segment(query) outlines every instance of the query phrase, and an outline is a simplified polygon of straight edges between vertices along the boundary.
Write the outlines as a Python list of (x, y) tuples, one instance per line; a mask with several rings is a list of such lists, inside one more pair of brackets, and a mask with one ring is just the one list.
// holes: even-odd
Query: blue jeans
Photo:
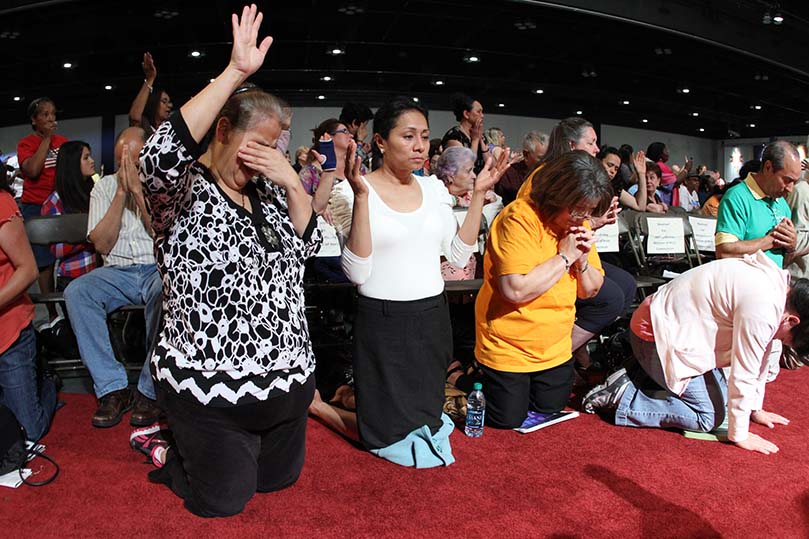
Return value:
[(714, 369), (691, 379), (682, 395), (677, 395), (666, 389), (662, 366), (654, 343), (641, 340), (633, 334), (629, 334), (633, 353), (642, 370), (629, 374), (632, 379), (622, 396), (615, 415), (615, 425), (647, 427), (674, 428), (708, 432), (721, 425), (725, 418), (727, 406), (727, 385), (724, 374), (721, 369)]
[[(54, 265), (55, 259), (50, 250), (50, 245), (45, 245), (31, 244), (31, 247), (34, 254), (37, 267), (41, 270)], [(39, 217), (41, 213), (42, 204), (20, 203), (20, 209), (24, 220), (34, 217)]]
[(109, 393), (123, 389), (129, 385), (125, 368), (116, 358), (112, 348), (107, 322), (107, 315), (123, 306), (145, 303), (147, 358), (141, 371), (137, 388), (146, 398), (157, 399), (149, 366), (154, 340), (158, 332), (162, 310), (162, 282), (154, 264), (138, 264), (123, 267), (107, 266), (96, 269), (72, 281), (65, 290), (64, 295), (71, 325), (76, 336), (82, 360), (92, 376), (96, 396), (100, 398)]
[(57, 393), (54, 381), (45, 378), (38, 388), (36, 360), (36, 336), (31, 324), (20, 333), (13, 345), (0, 355), (0, 402), (11, 410), (25, 430), (27, 439), (35, 442), (48, 431), (57, 403)]

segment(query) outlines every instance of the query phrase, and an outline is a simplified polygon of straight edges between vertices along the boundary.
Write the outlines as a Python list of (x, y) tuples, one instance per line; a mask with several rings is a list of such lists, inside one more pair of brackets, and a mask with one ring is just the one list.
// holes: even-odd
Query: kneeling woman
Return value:
[(599, 161), (584, 151), (575, 150), (547, 163), (534, 176), (530, 197), (519, 197), (502, 211), (492, 225), (484, 259), (484, 282), (476, 302), (476, 356), (482, 368), (484, 391), (488, 399), (487, 423), (499, 428), (513, 428), (521, 425), (529, 410), (546, 413), (561, 411), (566, 404), (573, 384), (572, 336), (576, 298), (590, 298), (597, 294), (604, 280), (602, 267), (594, 246), (594, 235), (587, 222), (594, 215), (602, 215), (611, 204), (612, 190), (606, 172)]
[[(346, 169), (348, 182), (339, 183), (332, 197), (332, 213), (337, 229), (348, 237), (343, 253), (343, 269), (352, 282), (358, 284), (359, 300), (354, 332), (354, 369), (357, 411), (356, 418), (315, 400), (311, 412), (351, 437), (357, 436), (375, 454), (401, 465), (425, 468), (454, 463), (448, 438), (454, 423), (443, 413), (445, 373), (452, 356), (452, 337), (447, 300), (439, 263), (442, 254), (455, 266), (462, 269), (475, 249), (485, 195), (506, 168), (506, 158), (487, 165), (477, 177), (467, 215), (460, 229), (454, 217), (451, 198), (443, 184), (433, 177), (417, 177), (411, 173), (421, 167), (429, 151), (429, 129), (426, 111), (412, 101), (401, 98), (381, 106), (374, 118), (374, 143), (381, 159), (381, 167), (365, 177), (360, 176), (358, 161)], [(353, 158), (353, 141), (348, 154)]]
[[(254, 5), (244, 9), (240, 22), (234, 15), (232, 56), (224, 72), (158, 128), (141, 153), (141, 176), (155, 231), (158, 265), (164, 284), (165, 323), (152, 356), (160, 406), (166, 412), (175, 442), (164, 455), (152, 453), (156, 465), (163, 467), (149, 474), (152, 481), (164, 483), (185, 500), (185, 507), (199, 516), (226, 516), (240, 512), (254, 493), (283, 489), (296, 481), (303, 466), (308, 405), (314, 393), (314, 360), (304, 312), (302, 279), (304, 260), (316, 250), (319, 244), (311, 202), (292, 167), (276, 148), (285, 106), (279, 99), (254, 87), (238, 88), (261, 65), (271, 40), (267, 37), (257, 49), (256, 38), (261, 19)], [(213, 140), (203, 154), (200, 143), (213, 123)]]

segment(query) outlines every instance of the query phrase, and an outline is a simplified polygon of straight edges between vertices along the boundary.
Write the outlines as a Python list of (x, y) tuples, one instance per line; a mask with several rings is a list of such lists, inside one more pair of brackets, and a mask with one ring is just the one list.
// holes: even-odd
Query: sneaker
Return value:
[(631, 381), (624, 368), (623, 367), (608, 377), (605, 383), (594, 387), (593, 389), (586, 394), (582, 402), (583, 410), (587, 413), (594, 413), (600, 410), (613, 410), (617, 407), (626, 388)]
[(145, 428), (135, 429), (130, 435), (130, 444), (133, 449), (147, 455), (156, 467), (162, 467), (164, 458), (156, 458), (166, 450), (170, 445), (161, 432), (169, 429), (165, 423), (155, 423)]

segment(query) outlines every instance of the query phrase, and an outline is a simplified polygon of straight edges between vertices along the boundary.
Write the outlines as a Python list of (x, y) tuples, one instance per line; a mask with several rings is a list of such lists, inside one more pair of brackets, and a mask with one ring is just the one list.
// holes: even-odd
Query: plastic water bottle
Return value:
[(467, 401), (467, 412), (465, 430), (465, 434), (470, 437), (479, 437), (483, 434), (486, 403), (481, 383), (474, 383), (473, 390), (469, 395)]

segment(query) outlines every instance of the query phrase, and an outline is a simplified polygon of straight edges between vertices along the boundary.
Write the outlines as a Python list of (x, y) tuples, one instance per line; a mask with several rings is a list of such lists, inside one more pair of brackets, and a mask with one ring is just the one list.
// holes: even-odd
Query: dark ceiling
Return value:
[[(338, 106), (350, 99), (376, 106), (397, 93), (417, 97), (429, 108), (449, 109), (451, 92), (463, 91), (481, 100), (487, 112), (557, 118), (581, 112), (592, 121), (716, 138), (728, 138), (730, 130), (744, 137), (809, 132), (809, 1), (760, 1), (575, 0), (566, 2), (425, 0), (258, 2), (266, 17), (262, 30), (276, 38), (263, 68), (253, 79), (296, 106)], [(0, 92), (0, 125), (24, 123), (26, 103), (41, 94), (53, 97), (64, 118), (125, 113), (143, 78), (140, 65), (143, 50), (152, 52), (159, 72), (158, 84), (166, 87), (178, 106), (224, 67), (230, 51), (229, 13), (242, 3), (227, 1), (143, 0), (132, 2), (57, 0), (37, 2), (5, 0), (0, 8), (0, 64), (5, 77)], [(761, 23), (766, 11), (785, 15), (781, 25)], [(337, 46), (346, 52), (337, 56), (326, 53)], [(192, 49), (203, 52), (200, 58), (189, 57)], [(480, 62), (466, 63), (468, 56), (477, 56)]]

